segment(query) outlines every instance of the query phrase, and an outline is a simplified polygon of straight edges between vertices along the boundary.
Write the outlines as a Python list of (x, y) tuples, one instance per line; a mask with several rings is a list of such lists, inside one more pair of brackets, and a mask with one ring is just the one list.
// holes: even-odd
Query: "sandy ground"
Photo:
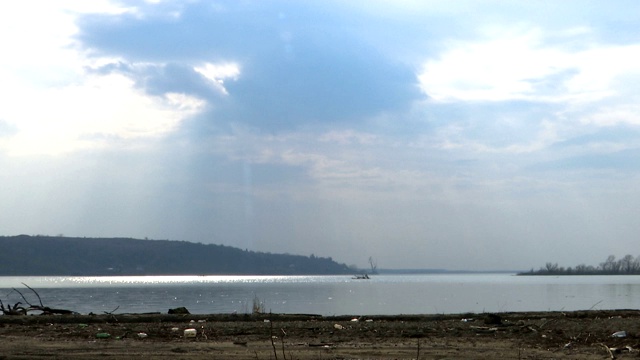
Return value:
[[(172, 315), (148, 314), (39, 316), (0, 316), (0, 359), (290, 359), (577, 359), (640, 358), (640, 312), (635, 310), (608, 311), (553, 312), (404, 316), (363, 316), (325, 317), (310, 315)], [(196, 338), (185, 338), (184, 329), (196, 329)], [(624, 337), (611, 336), (618, 331), (625, 331)]]

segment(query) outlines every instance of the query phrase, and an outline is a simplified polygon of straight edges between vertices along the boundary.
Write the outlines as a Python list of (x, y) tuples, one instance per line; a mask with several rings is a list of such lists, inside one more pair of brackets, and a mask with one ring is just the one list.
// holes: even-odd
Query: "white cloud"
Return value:
[[(589, 33), (585, 28), (571, 29), (558, 33), (546, 33), (536, 28), (522, 29), (494, 29), (485, 32), (485, 39), (478, 41), (452, 41), (446, 50), (437, 58), (427, 60), (419, 76), (421, 88), (431, 98), (438, 101), (490, 101), (523, 100), (556, 102), (563, 101), (596, 101), (616, 94), (617, 90), (613, 86), (614, 80), (631, 72), (636, 73), (640, 72), (640, 63), (634, 60), (640, 58), (640, 45), (603, 45), (593, 44), (579, 37)], [(554, 44), (550, 45), (548, 40), (553, 37)], [(575, 40), (582, 46), (574, 46)], [(563, 41), (569, 44), (563, 47)]]
[(209, 80), (214, 86), (216, 88), (224, 94), (229, 95), (224, 85), (224, 81), (228, 79), (236, 80), (240, 74), (240, 68), (238, 64), (234, 63), (226, 63), (218, 64), (206, 63), (193, 69)]
[(640, 125), (640, 105), (634, 104), (629, 104), (627, 105), (602, 107), (596, 112), (584, 115), (580, 119), (580, 124), (602, 126), (600, 127), (612, 126), (621, 124), (636, 125)]
[(13, 97), (2, 110), (3, 117), (17, 129), (16, 134), (0, 143), (7, 152), (13, 155), (38, 154), (58, 154), (79, 149), (106, 145), (105, 140), (123, 140), (163, 135), (175, 128), (183, 118), (199, 110), (203, 105), (202, 101), (180, 94), (168, 94), (163, 97), (150, 97), (135, 89), (132, 80), (120, 75), (87, 76), (82, 83), (59, 88), (37, 89), (30, 89)]
[(152, 97), (136, 89), (132, 80), (120, 75), (99, 75), (84, 70), (114, 59), (88, 59), (75, 46), (73, 38), (77, 31), (74, 22), (74, 14), (95, 12), (108, 13), (120, 13), (133, 10), (117, 6), (108, 1), (88, 2), (82, 1), (67, 1), (63, 3), (43, 1), (9, 2), (0, 6), (0, 42), (4, 47), (3, 55), (0, 59), (0, 96), (3, 100), (3, 105), (0, 109), (0, 119), (13, 130), (10, 135), (0, 138), (0, 150), (13, 155), (26, 154), (58, 154), (98, 146), (106, 146), (108, 138), (117, 139), (120, 146), (121, 140), (161, 136), (175, 128), (180, 121), (200, 110), (205, 104), (196, 98), (178, 94), (166, 94), (162, 97)]
[(568, 93), (582, 94), (581, 100), (591, 101), (601, 99), (605, 97), (619, 95), (625, 90), (617, 87), (620, 80), (632, 75), (636, 76), (640, 75), (640, 62), (636, 61), (640, 58), (640, 44), (631, 44), (629, 45), (615, 45), (596, 47), (573, 54), (574, 63), (578, 64), (580, 71), (566, 83)]
[(534, 91), (531, 80), (545, 77), (559, 71), (566, 69), (568, 63), (564, 54), (552, 49), (540, 49), (540, 31), (535, 30), (526, 32), (519, 32), (477, 42), (452, 42), (448, 50), (437, 59), (427, 61), (419, 78), (423, 91), (434, 100), (478, 100), (499, 101), (520, 98), (530, 97)]

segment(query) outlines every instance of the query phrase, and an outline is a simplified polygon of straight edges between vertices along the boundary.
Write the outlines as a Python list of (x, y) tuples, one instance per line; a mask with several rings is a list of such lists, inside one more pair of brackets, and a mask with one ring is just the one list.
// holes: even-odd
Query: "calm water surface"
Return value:
[(116, 313), (137, 312), (165, 312), (171, 307), (186, 306), (194, 314), (251, 312), (254, 299), (260, 299), (266, 310), (276, 313), (300, 313), (329, 315), (358, 314), (381, 315), (481, 312), (585, 310), (590, 309), (634, 309), (640, 304), (640, 276), (516, 276), (512, 274), (439, 274), (435, 275), (377, 275), (368, 280), (355, 280), (348, 276), (168, 276), (84, 277), (0, 277), (0, 299), (12, 304), (22, 299), (12, 288), (20, 290), (31, 303), (37, 303), (37, 298), (22, 282), (37, 290), (46, 306), (64, 308), (83, 313), (100, 313), (118, 308)]

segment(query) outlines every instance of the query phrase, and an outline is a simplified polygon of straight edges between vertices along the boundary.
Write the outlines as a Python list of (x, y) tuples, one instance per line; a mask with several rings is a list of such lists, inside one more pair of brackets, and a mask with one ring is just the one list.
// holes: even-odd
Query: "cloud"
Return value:
[(131, 80), (117, 75), (86, 77), (82, 83), (44, 89), (27, 89), (7, 95), (7, 106), (3, 107), (2, 116), (16, 129), (13, 135), (5, 138), (0, 144), (10, 154), (16, 155), (37, 154), (57, 154), (75, 150), (111, 145), (115, 141), (120, 143), (134, 139), (161, 136), (176, 128), (177, 124), (185, 118), (199, 111), (203, 103), (195, 98), (176, 93), (168, 93), (161, 97), (152, 97), (141, 93), (134, 88)]
[[(47, 3), (35, 7), (28, 3), (15, 4), (9, 10), (4, 12), (3, 39), (10, 40), (5, 43), (6, 55), (0, 61), (0, 75), (4, 80), (0, 88), (3, 104), (0, 110), (0, 118), (12, 131), (0, 138), (0, 148), (12, 155), (58, 154), (85, 149), (124, 144), (128, 141), (163, 136), (175, 129), (180, 122), (200, 111), (204, 103), (196, 97), (177, 92), (167, 92), (157, 96), (145, 94), (136, 89), (131, 78), (121, 74), (101, 74), (91, 70), (115, 61), (113, 57), (96, 57), (89, 59), (73, 39), (79, 30), (73, 25), (73, 19), (82, 14), (99, 12), (106, 14), (119, 15), (130, 12), (130, 8), (121, 8), (106, 2), (96, 2), (91, 5), (67, 2), (53, 6)], [(17, 33), (21, 34), (20, 41), (14, 41)]]
[[(427, 60), (419, 77), (422, 90), (433, 99), (441, 101), (496, 101), (519, 100), (553, 102), (591, 102), (614, 96), (618, 93), (615, 82), (630, 73), (638, 73), (640, 66), (632, 60), (640, 56), (640, 45), (633, 44), (621, 45), (603, 45), (591, 42), (588, 36), (592, 31), (584, 28), (570, 29), (557, 33), (550, 33), (533, 26), (523, 26), (515, 29), (497, 28), (484, 33), (483, 39), (471, 41), (451, 41), (444, 53), (434, 59)], [(582, 46), (574, 46), (577, 39), (581, 40)]]
[[(193, 67), (200, 74), (204, 74), (208, 63), (220, 70), (225, 66), (232, 66), (233, 80), (223, 85), (228, 98), (223, 104), (212, 98), (208, 98), (212, 106), (218, 108), (214, 115), (217, 121), (247, 124), (264, 129), (294, 128), (306, 123), (331, 123), (350, 122), (382, 112), (406, 108), (419, 97), (415, 75), (410, 67), (393, 61), (371, 47), (361, 42), (348, 27), (336, 24), (342, 14), (329, 9), (323, 14), (313, 13), (313, 7), (289, 2), (281, 2), (267, 5), (259, 3), (229, 3), (221, 8), (205, 2), (192, 4), (182, 10), (178, 18), (122, 16), (89, 16), (80, 20), (82, 31), (77, 37), (80, 42), (98, 56), (121, 56), (131, 63), (157, 63), (168, 58), (177, 65)], [(160, 76), (169, 76), (175, 80), (178, 74), (145, 73), (146, 80), (138, 82), (152, 94)], [(167, 86), (166, 91), (172, 91), (171, 80), (161, 82)], [(308, 19), (313, 19), (315, 25), (312, 29), (308, 25)], [(168, 55), (163, 49), (175, 49)]]
[(201, 66), (193, 68), (194, 70), (202, 75), (207, 79), (217, 88), (225, 95), (230, 95), (224, 86), (225, 79), (230, 79), (236, 80), (240, 73), (240, 70), (237, 64), (230, 63), (218, 64), (206, 63)]
[[(619, 206), (637, 200), (638, 154), (638, 77), (637, 5), (633, 2), (602, 6), (596, 2), (520, 3), (461, 1), (455, 3), (422, 1), (324, 2), (273, 1), (214, 2), (206, 1), (117, 1), (7, 2), (0, 11), (0, 39), (7, 49), (0, 61), (0, 198), (10, 205), (0, 216), (0, 227), (12, 233), (60, 233), (83, 236), (128, 236), (203, 241), (274, 252), (316, 253), (353, 264), (374, 255), (387, 267), (452, 267), (452, 258), (470, 268), (528, 268), (548, 261), (589, 262), (595, 255), (629, 243), (638, 229), (632, 206)], [(619, 239), (610, 241), (613, 227)]]

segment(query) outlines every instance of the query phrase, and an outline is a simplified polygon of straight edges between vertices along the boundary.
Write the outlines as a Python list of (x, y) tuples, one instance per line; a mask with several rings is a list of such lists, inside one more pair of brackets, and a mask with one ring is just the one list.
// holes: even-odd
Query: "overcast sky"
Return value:
[(381, 268), (536, 269), (547, 263), (598, 265), (609, 255), (640, 255), (640, 58), (640, 2), (636, 1), (330, 1), (83, 1), (24, 1), (0, 3), (0, 235), (37, 234), (96, 237), (124, 237), (181, 240), (228, 245), (250, 250), (322, 256), (364, 267), (371, 255)]

